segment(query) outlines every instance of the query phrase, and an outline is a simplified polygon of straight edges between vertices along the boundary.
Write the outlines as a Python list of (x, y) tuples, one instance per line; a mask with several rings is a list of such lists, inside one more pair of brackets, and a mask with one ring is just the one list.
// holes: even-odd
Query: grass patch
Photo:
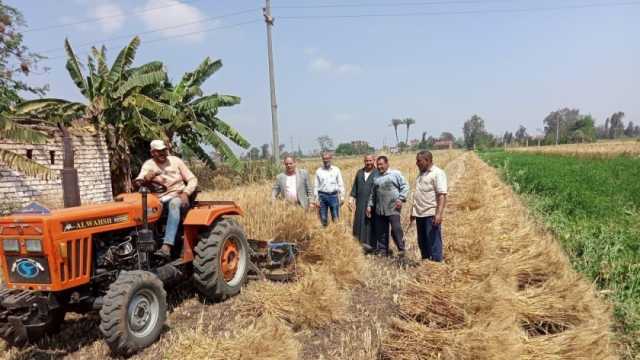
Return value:
[(640, 183), (640, 159), (622, 156), (610, 159), (592, 159), (567, 156), (518, 153), (493, 152), (480, 154), (482, 158), (490, 164), (500, 169), (504, 178), (519, 193), (523, 194), (534, 211), (542, 217), (547, 225), (557, 235), (576, 269), (586, 275), (614, 301), (616, 318), (621, 326), (631, 353), (638, 353), (640, 349)]

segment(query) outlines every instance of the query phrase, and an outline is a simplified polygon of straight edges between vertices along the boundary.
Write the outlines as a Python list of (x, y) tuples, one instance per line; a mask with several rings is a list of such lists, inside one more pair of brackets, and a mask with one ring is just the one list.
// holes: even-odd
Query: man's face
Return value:
[(427, 158), (426, 156), (422, 156), (418, 155), (416, 158), (416, 164), (420, 171), (423, 172), (427, 171), (431, 166), (432, 164), (432, 160)]
[(373, 156), (366, 156), (364, 159), (364, 167), (367, 172), (372, 170), (373, 169), (375, 165), (375, 161)]
[(389, 167), (388, 162), (383, 159), (378, 159), (376, 163), (377, 164), (377, 168), (380, 173), (385, 173)]
[(323, 154), (322, 156), (322, 160), (324, 167), (329, 168), (331, 165), (332, 155), (330, 154)]
[(163, 163), (166, 162), (168, 154), (168, 150), (166, 149), (162, 149), (164, 150), (151, 150), (151, 154), (153, 159), (157, 162), (159, 163)]
[(284, 161), (284, 165), (287, 173), (290, 174), (294, 173), (296, 169), (296, 162), (291, 158), (286, 158)]

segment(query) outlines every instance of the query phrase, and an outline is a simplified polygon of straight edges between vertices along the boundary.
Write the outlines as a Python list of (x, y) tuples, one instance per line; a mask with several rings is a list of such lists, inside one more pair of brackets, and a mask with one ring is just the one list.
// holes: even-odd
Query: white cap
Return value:
[(162, 140), (152, 140), (150, 144), (150, 149), (153, 150), (163, 150), (167, 148), (167, 147), (164, 141)]

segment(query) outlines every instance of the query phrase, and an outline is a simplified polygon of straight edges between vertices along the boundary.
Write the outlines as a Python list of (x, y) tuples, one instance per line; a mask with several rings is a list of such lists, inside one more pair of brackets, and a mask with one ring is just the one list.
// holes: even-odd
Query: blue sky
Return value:
[[(548, 112), (567, 106), (592, 114), (600, 122), (615, 111), (625, 111), (628, 120), (640, 123), (640, 2), (626, 1), (627, 5), (544, 11), (532, 11), (541, 8), (624, 2), (613, 0), (491, 0), (395, 1), (271, 0), (276, 21), (273, 34), (281, 142), (307, 151), (318, 147), (315, 138), (326, 133), (337, 143), (361, 138), (377, 146), (393, 143), (393, 130), (387, 125), (393, 117), (413, 117), (417, 121), (409, 137), (418, 138), (423, 131), (435, 136), (446, 130), (460, 136), (463, 122), (475, 112), (484, 118), (489, 132), (514, 131), (521, 123), (534, 135)], [(205, 90), (242, 96), (241, 105), (221, 111), (222, 118), (242, 132), (255, 147), (271, 141), (271, 129), (265, 27), (260, 11), (263, 1), (231, 0), (13, 0), (5, 2), (22, 10), (31, 31), (25, 33), (25, 41), (32, 51), (47, 51), (49, 72), (31, 77), (33, 82), (50, 84), (50, 97), (82, 99), (66, 72), (61, 44), (68, 37), (84, 61), (88, 43), (106, 43), (111, 60), (126, 41), (127, 35), (168, 28), (143, 35), (137, 61), (163, 60), (173, 80), (197, 66), (205, 56), (222, 59), (225, 66), (204, 85)], [(382, 15), (422, 13), (424, 15), (333, 18), (290, 18), (286, 17), (377, 14)], [(339, 3), (342, 7), (294, 8)], [(247, 12), (215, 19), (210, 18), (243, 11)], [(530, 9), (522, 12), (501, 12), (510, 9)], [(80, 23), (72, 26), (50, 27), (70, 23)]]

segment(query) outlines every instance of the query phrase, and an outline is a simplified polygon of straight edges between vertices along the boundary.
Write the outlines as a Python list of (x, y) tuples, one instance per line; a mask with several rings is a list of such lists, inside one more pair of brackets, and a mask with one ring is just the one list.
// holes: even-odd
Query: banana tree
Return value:
[(136, 36), (126, 47), (121, 50), (111, 66), (107, 65), (104, 46), (99, 50), (94, 47), (87, 60), (88, 75), (84, 75), (79, 61), (67, 39), (64, 45), (67, 56), (66, 68), (71, 78), (79, 90), (86, 99), (86, 103), (74, 102), (61, 99), (44, 98), (25, 102), (16, 107), (16, 114), (52, 119), (67, 123), (79, 119), (88, 121), (104, 134), (109, 148), (112, 177), (112, 188), (115, 193), (131, 190), (131, 143), (139, 138), (147, 139), (164, 137), (164, 131), (153, 119), (170, 115), (176, 110), (148, 96), (154, 89), (162, 88), (168, 78), (161, 62), (151, 62), (139, 67), (132, 67), (137, 49), (141, 41)]
[[(18, 153), (0, 148), (0, 161), (7, 167), (21, 172), (27, 176), (40, 178), (45, 180), (52, 179), (57, 177), (56, 173), (52, 171), (47, 167), (36, 162)], [(19, 142), (34, 143), (44, 143), (48, 137), (44, 134), (28, 127), (23, 126), (5, 114), (0, 114), (0, 138), (4, 139), (8, 139)]]
[(223, 66), (221, 60), (211, 60), (208, 56), (194, 71), (185, 73), (179, 83), (175, 86), (168, 82), (160, 96), (161, 100), (177, 110), (177, 114), (168, 119), (163, 119), (163, 128), (168, 139), (177, 139), (201, 160), (207, 163), (210, 167), (215, 168), (215, 164), (203, 147), (208, 145), (214, 148), (224, 161), (234, 169), (239, 170), (241, 164), (231, 149), (223, 139), (223, 137), (235, 144), (245, 149), (249, 148), (250, 143), (234, 129), (218, 117), (219, 108), (232, 106), (240, 103), (240, 98), (236, 96), (217, 94), (204, 95), (201, 86), (216, 72)]

